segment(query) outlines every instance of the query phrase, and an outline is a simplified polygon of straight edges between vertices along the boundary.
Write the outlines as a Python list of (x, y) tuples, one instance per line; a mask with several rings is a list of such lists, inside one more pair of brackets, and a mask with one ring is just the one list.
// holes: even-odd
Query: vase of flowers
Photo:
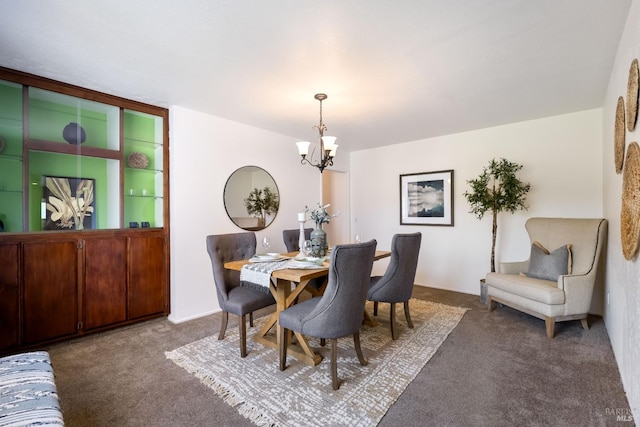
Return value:
[(325, 210), (331, 205), (322, 205), (318, 202), (318, 207), (314, 209), (311, 209), (305, 205), (305, 213), (310, 211), (310, 217), (315, 223), (315, 228), (310, 234), (312, 250), (312, 256), (318, 257), (322, 257), (326, 255), (328, 250), (327, 237), (326, 233), (323, 229), (323, 224), (330, 222), (331, 215)]

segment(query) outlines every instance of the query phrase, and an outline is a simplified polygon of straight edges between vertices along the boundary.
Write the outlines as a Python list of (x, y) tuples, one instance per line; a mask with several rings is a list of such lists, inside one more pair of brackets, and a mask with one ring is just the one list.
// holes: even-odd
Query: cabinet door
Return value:
[(25, 243), (23, 247), (24, 309), (24, 340), (26, 344), (34, 343), (63, 336), (75, 334), (77, 330), (78, 318), (78, 252), (76, 240), (35, 243)]
[(3, 265), (0, 269), (0, 326), (0, 350), (9, 348), (17, 345), (19, 341), (19, 311), (18, 288), (18, 244), (8, 244), (6, 245), (0, 245), (0, 259)]
[(128, 318), (131, 319), (166, 312), (166, 283), (165, 240), (163, 236), (131, 237), (129, 241), (129, 264), (128, 299)]
[(121, 322), (126, 320), (126, 238), (108, 237), (110, 238), (93, 238), (84, 240), (84, 290), (83, 294), (84, 314), (83, 326), (85, 330)]

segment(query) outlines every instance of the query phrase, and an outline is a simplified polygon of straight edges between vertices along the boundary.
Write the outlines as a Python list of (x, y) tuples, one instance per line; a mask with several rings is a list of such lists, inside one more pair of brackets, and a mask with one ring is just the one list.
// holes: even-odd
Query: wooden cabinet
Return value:
[(11, 351), (21, 347), (29, 347), (119, 326), (169, 313), (168, 242), (162, 230), (154, 229), (123, 230), (106, 233), (102, 231), (70, 232), (51, 235), (44, 233), (5, 233), (1, 238), (5, 241), (0, 244), (0, 257), (7, 267), (0, 269), (0, 353)]
[(0, 67), (0, 218), (4, 229), (0, 234), (0, 337), (0, 352), (8, 352), (169, 314), (169, 166), (168, 109), (154, 106)]
[(48, 242), (27, 243), (23, 244), (23, 258), (24, 344), (30, 344), (76, 334), (78, 323), (78, 246), (76, 240), (69, 239), (60, 241)]
[(99, 237), (84, 240), (84, 290), (83, 294), (84, 314), (83, 328), (88, 330), (126, 321), (127, 263), (126, 255), (127, 243), (126, 237)]
[(3, 266), (0, 270), (0, 326), (0, 349), (12, 348), (17, 346), (19, 342), (19, 297), (18, 293), (19, 247), (17, 244), (0, 244), (0, 260), (2, 260)]
[(128, 296), (129, 318), (133, 319), (163, 312), (166, 308), (166, 294), (158, 291), (157, 283), (165, 282), (166, 270), (163, 264), (156, 261), (164, 258), (165, 247), (164, 240), (161, 236), (155, 237), (136, 237), (129, 238), (129, 281)]

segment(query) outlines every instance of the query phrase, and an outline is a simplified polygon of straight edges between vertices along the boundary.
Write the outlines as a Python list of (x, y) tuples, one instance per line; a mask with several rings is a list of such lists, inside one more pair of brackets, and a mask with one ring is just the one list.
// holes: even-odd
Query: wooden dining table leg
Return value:
[[(288, 307), (287, 302), (287, 298), (291, 293), (291, 282), (279, 279), (277, 281), (275, 298), (276, 302), (276, 314), (279, 314), (280, 312)], [(288, 342), (290, 334), (285, 334), (285, 337), (281, 336), (283, 332), (282, 333), (282, 328), (278, 327), (276, 331), (277, 336), (276, 341), (278, 344), (278, 348), (280, 348), (279, 344), (286, 338)]]
[(376, 319), (372, 317), (371, 316), (367, 311), (365, 308), (363, 316), (363, 324), (366, 325), (373, 327), (377, 326), (378, 323)]
[(296, 344), (291, 344), (292, 335), (290, 331), (286, 331), (278, 326), (276, 327), (275, 336), (266, 334), (276, 325), (279, 313), (293, 304), (298, 296), (304, 289), (309, 280), (296, 284), (295, 288), (292, 292), (290, 280), (278, 279), (270, 288), (276, 302), (276, 310), (267, 321), (260, 331), (254, 336), (254, 340), (264, 345), (275, 349), (281, 351), (283, 340), (287, 340), (286, 350), (287, 354), (297, 358), (307, 364), (315, 366), (321, 362), (322, 358), (319, 354), (315, 353), (308, 343), (305, 337), (301, 335), (296, 336)]
[[(286, 347), (287, 355), (291, 355), (311, 366), (315, 366), (321, 362), (322, 357), (312, 349), (305, 337), (297, 332), (292, 334), (288, 331), (285, 337), (278, 336), (278, 344), (282, 338), (287, 340), (287, 346), (278, 346), (279, 350)], [(291, 283), (278, 279), (277, 285), (278, 289), (283, 289), (283, 296), (284, 300), (283, 309), (287, 308), (294, 304), (299, 295), (307, 285), (309, 280), (303, 281), (299, 283), (295, 283), (295, 288), (291, 291)], [(292, 335), (297, 339), (294, 345), (291, 341)], [(277, 327), (279, 332), (282, 328)], [(278, 297), (275, 302), (278, 304)], [(279, 356), (286, 358), (286, 355)]]
[[(260, 340), (266, 340), (265, 336), (266, 336), (273, 326), (277, 324), (278, 314), (279, 311), (276, 305), (276, 312), (272, 313), (258, 333), (254, 336), (254, 340), (259, 342), (263, 342)], [(277, 296), (277, 291), (276, 286), (272, 283), (270, 287), (270, 291), (275, 300)]]

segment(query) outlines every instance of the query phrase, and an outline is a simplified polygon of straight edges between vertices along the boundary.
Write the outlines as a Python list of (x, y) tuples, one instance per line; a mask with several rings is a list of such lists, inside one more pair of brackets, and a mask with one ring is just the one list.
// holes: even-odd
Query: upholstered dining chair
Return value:
[(361, 365), (365, 366), (369, 362), (364, 358), (360, 345), (359, 334), (376, 247), (376, 241), (372, 240), (365, 243), (338, 245), (333, 248), (330, 259), (328, 284), (322, 297), (312, 298), (279, 312), (280, 358), (280, 370), (285, 370), (289, 330), (299, 334), (329, 340), (331, 347), (331, 364), (332, 386), (335, 391), (339, 388), (337, 369), (337, 338), (353, 335), (355, 349)]
[[(283, 231), (283, 240), (288, 252), (295, 252), (300, 250), (299, 243), (299, 237), (300, 233), (299, 229), (288, 229)], [(320, 296), (322, 295), (327, 282), (325, 277), (319, 277), (310, 281), (305, 288), (312, 296)], [(313, 228), (305, 228), (304, 231), (305, 240), (309, 240)]]
[(249, 287), (240, 286), (239, 272), (229, 270), (224, 267), (225, 262), (251, 258), (255, 253), (256, 247), (256, 237), (254, 232), (238, 233), (215, 235), (210, 235), (206, 237), (207, 250), (211, 260), (218, 301), (222, 311), (222, 318), (218, 340), (222, 340), (226, 331), (229, 313), (239, 316), (240, 352), (241, 357), (245, 357), (247, 353), (246, 346), (246, 315), (250, 314), (250, 325), (253, 326), (253, 312), (276, 303), (273, 297), (268, 291), (264, 293)]
[(398, 338), (396, 319), (396, 303), (404, 302), (404, 311), (409, 328), (413, 328), (409, 308), (409, 301), (411, 297), (417, 268), (418, 258), (421, 242), (421, 232), (407, 234), (395, 234), (392, 239), (390, 262), (383, 276), (375, 276), (371, 278), (367, 299), (374, 302), (374, 316), (377, 315), (378, 303), (383, 302), (390, 303), (390, 327), (393, 341)]
[[(287, 229), (282, 231), (283, 240), (288, 252), (294, 252), (300, 250), (299, 243), (299, 236), (300, 232), (299, 229)], [(311, 233), (314, 230), (311, 228), (304, 228), (304, 234), (305, 240), (309, 240)]]

